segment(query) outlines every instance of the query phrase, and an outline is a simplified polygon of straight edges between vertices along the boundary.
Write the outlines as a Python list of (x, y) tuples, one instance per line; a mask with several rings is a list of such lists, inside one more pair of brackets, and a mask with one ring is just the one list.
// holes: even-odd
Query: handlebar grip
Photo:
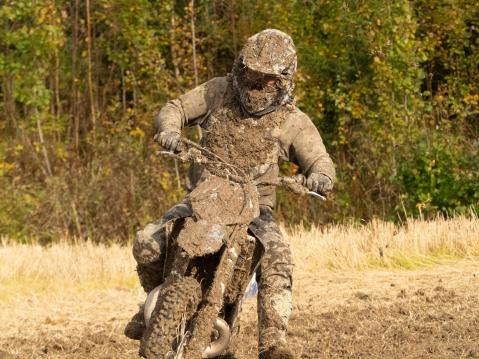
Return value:
[(326, 196), (322, 194), (311, 191), (307, 188), (306, 183), (306, 178), (303, 174), (299, 174), (289, 177), (280, 177), (280, 183), (281, 183), (289, 188), (293, 192), (299, 194), (303, 194), (309, 195), (320, 198), (323, 200), (326, 200)]

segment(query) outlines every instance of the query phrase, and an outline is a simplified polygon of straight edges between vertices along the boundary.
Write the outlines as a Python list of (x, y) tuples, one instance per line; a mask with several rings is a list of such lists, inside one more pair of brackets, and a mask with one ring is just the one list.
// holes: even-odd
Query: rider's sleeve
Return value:
[(216, 77), (200, 85), (175, 99), (168, 101), (165, 105), (159, 112), (154, 121), (157, 132), (170, 131), (181, 133), (181, 129), (186, 126), (193, 125), (201, 121), (223, 98), (227, 85), (227, 81), (226, 77)]
[(333, 182), (335, 178), (335, 167), (324, 145), (318, 130), (308, 116), (296, 108), (291, 111), (282, 125), (280, 138), (281, 150), (285, 158), (290, 161), (294, 162), (299, 165), (302, 171), (306, 175), (313, 173), (321, 173), (327, 175)]

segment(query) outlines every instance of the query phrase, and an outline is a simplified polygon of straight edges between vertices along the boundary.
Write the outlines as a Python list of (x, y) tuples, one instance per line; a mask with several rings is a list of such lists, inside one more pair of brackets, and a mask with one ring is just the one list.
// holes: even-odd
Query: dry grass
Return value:
[[(295, 257), (294, 311), (291, 320), (290, 337), (292, 348), (304, 358), (435, 357), (479, 357), (478, 319), (479, 307), (479, 264), (478, 259), (453, 261), (446, 260), (479, 256), (479, 219), (459, 217), (451, 220), (440, 219), (431, 222), (412, 220), (402, 226), (377, 221), (363, 226), (338, 225), (306, 231), (299, 227), (287, 229)], [(22, 245), (4, 239), (0, 245), (0, 357), (30, 358), (34, 357), (65, 358), (129, 358), (137, 356), (137, 343), (129, 340), (122, 333), (124, 325), (137, 309), (144, 296), (136, 278), (135, 267), (129, 246), (60, 242), (45, 247), (36, 244)], [(241, 319), (243, 329), (237, 338), (239, 350), (238, 358), (256, 357), (256, 316), (253, 301), (247, 301)], [(419, 267), (438, 262), (448, 262), (432, 269)], [(388, 269), (415, 268), (409, 271)]]
[(330, 269), (402, 268), (412, 269), (446, 261), (444, 260), (479, 256), (479, 219), (475, 216), (449, 219), (439, 218), (433, 221), (419, 220), (410, 220), (399, 226), (389, 222), (375, 221), (365, 225), (334, 225), (321, 228), (313, 227), (309, 232), (300, 227), (291, 228), (288, 232), (299, 271), (314, 271)]
[[(130, 247), (121, 246), (117, 244), (99, 245), (88, 242), (71, 243), (65, 240), (48, 246), (42, 246), (38, 244), (20, 244), (5, 239), (0, 242), (0, 300), (25, 292), (42, 292), (52, 294), (69, 290), (84, 291), (95, 289), (121, 287), (134, 288), (137, 284), (134, 262), (131, 252)], [(15, 292), (2, 289), (15, 287)]]
[[(307, 231), (300, 227), (289, 228), (286, 232), (292, 245), (297, 272), (311, 273), (326, 269), (360, 269), (380, 267), (387, 268), (412, 268), (458, 258), (479, 256), (479, 219), (475, 217), (459, 217), (452, 219), (439, 218), (433, 221), (411, 220), (400, 227), (388, 222), (374, 221), (364, 226), (350, 225), (333, 225), (322, 228), (313, 228)], [(52, 293), (73, 289), (81, 291), (86, 290), (117, 287), (130, 288), (137, 286), (134, 261), (129, 246), (121, 246), (117, 244), (99, 245), (88, 242), (72, 243), (65, 240), (45, 247), (37, 244), (20, 244), (4, 239), (0, 243), (0, 287), (15, 287), (17, 292), (32, 290)], [(13, 293), (2, 289), (0, 299), (4, 299)]]

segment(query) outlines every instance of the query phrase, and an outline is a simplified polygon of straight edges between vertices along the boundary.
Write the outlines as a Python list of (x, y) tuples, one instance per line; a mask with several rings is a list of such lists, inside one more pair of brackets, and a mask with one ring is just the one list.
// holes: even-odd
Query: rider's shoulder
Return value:
[(213, 98), (215, 103), (219, 104), (223, 103), (224, 99), (228, 97), (227, 95), (231, 92), (230, 89), (228, 76), (223, 76), (221, 77), (215, 77), (209, 80), (206, 84), (207, 88), (207, 92), (209, 96)]
[(182, 96), (185, 97), (200, 100), (206, 99), (208, 106), (217, 106), (221, 104), (228, 91), (228, 79), (225, 75), (225, 77), (216, 77), (212, 78), (205, 82), (201, 84), (189, 92)]
[(205, 82), (203, 85), (214, 92), (216, 91), (219, 92), (224, 92), (228, 86), (228, 78), (227, 76), (223, 76), (221, 77), (215, 77)]
[(284, 123), (284, 126), (289, 127), (302, 127), (307, 125), (312, 122), (309, 116), (298, 108), (298, 107), (294, 105), (290, 105), (289, 104), (288, 109)]

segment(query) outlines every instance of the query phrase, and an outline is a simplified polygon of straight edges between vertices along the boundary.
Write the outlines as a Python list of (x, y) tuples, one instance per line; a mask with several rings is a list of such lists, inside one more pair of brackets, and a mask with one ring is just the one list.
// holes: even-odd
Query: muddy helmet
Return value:
[(275, 29), (266, 29), (254, 35), (247, 40), (233, 66), (233, 84), (239, 98), (243, 110), (252, 115), (259, 116), (273, 111), (282, 105), (291, 102), (294, 85), (293, 78), (296, 71), (297, 63), (296, 49), (291, 37), (283, 32)]

